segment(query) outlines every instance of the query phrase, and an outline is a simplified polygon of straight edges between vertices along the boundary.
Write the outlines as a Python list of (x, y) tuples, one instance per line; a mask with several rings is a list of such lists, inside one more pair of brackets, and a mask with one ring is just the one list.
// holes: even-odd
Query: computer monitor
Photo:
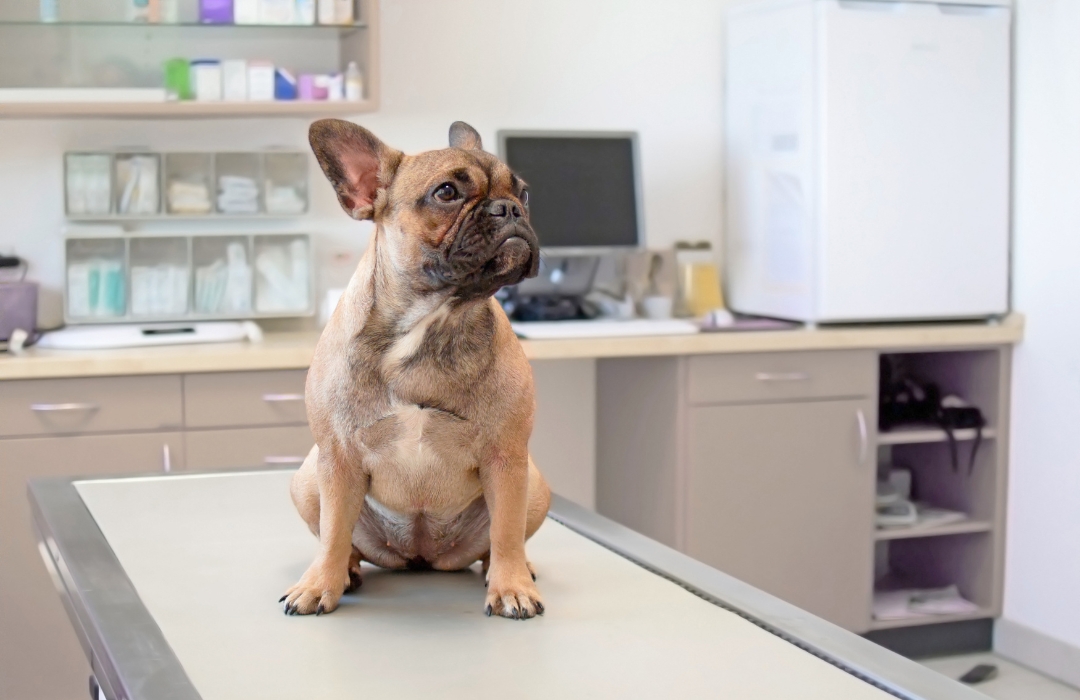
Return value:
[(594, 255), (614, 250), (640, 247), (642, 243), (642, 208), (636, 132), (627, 132), (498, 131), (499, 155), (529, 186), (529, 205), (531, 222), (546, 253), (561, 255), (585, 254)]

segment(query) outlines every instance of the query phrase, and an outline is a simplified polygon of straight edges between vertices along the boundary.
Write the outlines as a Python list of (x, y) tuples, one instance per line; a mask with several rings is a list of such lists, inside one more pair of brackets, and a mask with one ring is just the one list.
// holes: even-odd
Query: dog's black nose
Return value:
[(487, 214), (493, 217), (498, 218), (517, 219), (522, 217), (523, 213), (521, 207), (515, 202), (509, 199), (499, 199), (490, 201), (485, 208)]

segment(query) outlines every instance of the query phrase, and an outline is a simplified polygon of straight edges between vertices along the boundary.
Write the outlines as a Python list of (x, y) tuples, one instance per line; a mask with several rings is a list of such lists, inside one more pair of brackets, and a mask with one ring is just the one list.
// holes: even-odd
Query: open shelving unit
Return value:
[(981, 409), (987, 421), (969, 474), (968, 461), (975, 446), (976, 430), (959, 430), (954, 433), (958, 449), (958, 465), (953, 465), (946, 432), (932, 425), (903, 427), (876, 433), (879, 479), (892, 467), (911, 470), (913, 499), (967, 514), (967, 519), (940, 525), (875, 530), (875, 591), (902, 588), (937, 588), (956, 584), (962, 596), (976, 606), (975, 612), (878, 620), (871, 615), (867, 626), (871, 637), (886, 630), (992, 619), (1000, 614), (1002, 603), (1008, 414), (1009, 348), (895, 354), (887, 356), (911, 375), (938, 385), (944, 395), (955, 394)]
[[(343, 116), (375, 111), (379, 104), (378, 1), (357, 0), (357, 21), (349, 25), (249, 25), (201, 24), (193, 21), (154, 24), (126, 22), (104, 3), (60, 0), (60, 22), (36, 21), (37, 1), (17, 0), (0, 8), (0, 88), (48, 88), (102, 89), (101, 97), (66, 99), (63, 93), (17, 100), (0, 95), (0, 118), (211, 118)], [(163, 61), (174, 57), (197, 58), (267, 60), (296, 74), (342, 72), (349, 61), (357, 61), (364, 78), (364, 97), (361, 101), (290, 100), (230, 102), (222, 101), (110, 101), (106, 88), (162, 88), (164, 81)]]

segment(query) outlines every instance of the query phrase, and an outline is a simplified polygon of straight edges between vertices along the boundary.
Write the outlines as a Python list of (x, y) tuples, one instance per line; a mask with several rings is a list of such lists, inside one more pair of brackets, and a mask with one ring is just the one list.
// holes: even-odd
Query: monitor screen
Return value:
[(542, 248), (594, 248), (633, 247), (639, 245), (639, 229), (633, 137), (627, 134), (613, 135), (525, 135), (503, 134), (501, 141), (504, 161), (528, 183), (530, 218)]

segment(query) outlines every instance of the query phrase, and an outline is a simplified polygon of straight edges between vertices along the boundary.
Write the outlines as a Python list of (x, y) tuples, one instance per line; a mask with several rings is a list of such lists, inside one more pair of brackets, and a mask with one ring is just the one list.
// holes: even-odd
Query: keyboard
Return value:
[(654, 320), (647, 319), (619, 320), (600, 319), (602, 320), (569, 320), (557, 321), (513, 322), (511, 327), (520, 337), (528, 339), (599, 338), (620, 337), (630, 337), (697, 334), (699, 327), (690, 321), (674, 319)]

